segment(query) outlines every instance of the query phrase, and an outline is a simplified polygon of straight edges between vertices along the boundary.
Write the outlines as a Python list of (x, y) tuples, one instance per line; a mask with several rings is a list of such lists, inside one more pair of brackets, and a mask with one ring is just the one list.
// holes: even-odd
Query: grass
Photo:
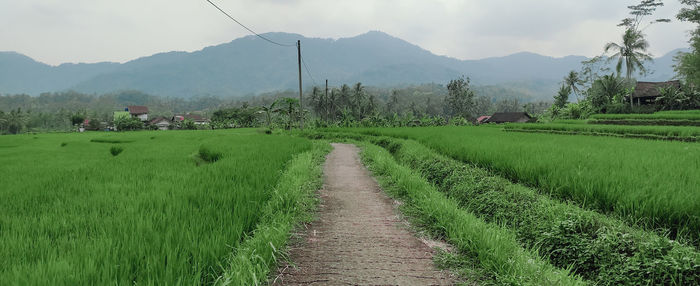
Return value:
[(393, 153), (399, 162), (417, 171), (440, 191), (458, 202), (460, 206), (487, 222), (504, 225), (515, 234), (519, 242), (527, 248), (534, 248), (553, 265), (562, 268), (571, 267), (574, 272), (597, 285), (687, 285), (700, 280), (700, 254), (691, 247), (685, 246), (661, 236), (629, 227), (622, 222), (591, 211), (583, 210), (577, 206), (556, 201), (527, 188), (490, 174), (486, 170), (445, 157), (413, 141), (384, 138), (373, 140)]
[(700, 121), (700, 113), (695, 111), (685, 112), (687, 111), (681, 112), (676, 111), (674, 112), (659, 112), (651, 114), (594, 114), (589, 118), (596, 119), (637, 119), (650, 120), (654, 119), (677, 120), (689, 120)]
[(613, 136), (622, 137), (648, 139), (667, 140), (673, 140), (695, 142), (700, 138), (700, 127), (684, 126), (634, 126), (612, 125), (574, 124), (562, 124), (558, 123), (544, 124), (519, 124), (509, 124), (504, 126), (504, 130), (508, 131), (523, 132), (537, 132), (561, 134), (576, 135)]
[(404, 203), (403, 209), (412, 215), (425, 228), (434, 235), (443, 238), (456, 247), (461, 254), (476, 258), (480, 266), (494, 274), (496, 281), (501, 284), (518, 285), (584, 285), (582, 281), (576, 277), (568, 275), (568, 271), (556, 268), (540, 258), (535, 252), (524, 249), (519, 245), (513, 233), (496, 225), (486, 223), (471, 213), (460, 208), (456, 202), (446, 197), (418, 174), (406, 167), (397, 164), (391, 154), (376, 145), (362, 144), (362, 158), (378, 180), (383, 189), (396, 198), (401, 199)]
[(591, 116), (588, 123), (593, 124), (603, 124), (626, 125), (665, 125), (688, 126), (700, 126), (700, 113), (693, 111), (674, 112), (670, 111), (668, 112), (659, 112), (651, 114), (595, 114)]
[(700, 145), (694, 143), (629, 139), (621, 140), (617, 138), (585, 136), (560, 136), (548, 134), (518, 133), (508, 133), (492, 128), (468, 127), (429, 127), (425, 128), (392, 128), (352, 129), (351, 132), (375, 135), (383, 135), (416, 140), (444, 155), (491, 170), (504, 177), (536, 188), (541, 192), (566, 200), (572, 200), (582, 207), (613, 215), (635, 225), (640, 225), (663, 233), (668, 231), (671, 238), (685, 240), (698, 247), (700, 221)]
[(224, 272), (216, 281), (216, 285), (256, 285), (263, 284), (278, 262), (285, 254), (284, 250), (291, 231), (299, 221), (310, 222), (316, 205), (315, 192), (322, 184), (322, 165), (325, 160), (325, 155), (332, 149), (327, 142), (320, 141), (314, 143), (314, 150), (298, 155), (291, 161), (274, 189), (274, 193), (272, 197), (262, 209), (261, 221), (256, 227), (251, 237), (245, 240), (231, 257)]
[[(246, 239), (255, 237), (268, 222), (285, 218), (282, 214), (298, 206), (285, 197), (290, 189), (280, 187), (279, 175), (288, 166), (297, 166), (310, 155), (297, 155), (312, 149), (310, 140), (295, 137), (259, 134), (253, 130), (226, 130), (222, 131), (183, 131), (158, 133), (158, 140), (145, 140), (155, 132), (130, 132), (115, 134), (114, 139), (129, 141), (128, 151), (114, 157), (106, 151), (104, 145), (90, 142), (96, 138), (105, 136), (94, 133), (80, 134), (40, 134), (36, 140), (29, 136), (0, 136), (0, 146), (18, 146), (13, 148), (0, 148), (0, 171), (3, 175), (0, 192), (0, 285), (75, 285), (138, 284), (142, 285), (211, 284), (230, 270), (231, 255), (239, 255), (250, 245)], [(195, 166), (190, 155), (198, 152), (201, 145), (222, 154), (217, 163)], [(278, 201), (285, 202), (278, 207), (279, 212), (263, 211)], [(274, 266), (257, 260), (250, 265), (261, 268)]]

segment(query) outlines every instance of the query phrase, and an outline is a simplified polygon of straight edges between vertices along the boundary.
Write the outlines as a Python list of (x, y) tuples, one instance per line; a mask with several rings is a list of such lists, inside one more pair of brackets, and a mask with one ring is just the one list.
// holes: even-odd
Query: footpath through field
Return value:
[(321, 191), (321, 201), (319, 219), (310, 225), (300, 242), (291, 249), (290, 259), (295, 265), (282, 268), (281, 272), (275, 281), (275, 285), (344, 285), (348, 284), (397, 285), (452, 285), (449, 275), (436, 269), (432, 261), (433, 250), (409, 232), (394, 210), (393, 201), (384, 194), (359, 159), (359, 149), (353, 145), (345, 144), (333, 144), (334, 150), (328, 155), (324, 168), (326, 178), (324, 187)]

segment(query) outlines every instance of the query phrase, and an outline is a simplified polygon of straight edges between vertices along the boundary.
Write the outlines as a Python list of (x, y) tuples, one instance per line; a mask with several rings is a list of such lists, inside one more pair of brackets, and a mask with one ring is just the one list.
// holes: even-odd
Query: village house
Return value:
[(142, 121), (148, 121), (148, 114), (149, 112), (148, 107), (144, 106), (127, 106), (127, 110), (131, 116), (131, 117), (140, 119)]
[(164, 117), (158, 117), (149, 121), (149, 125), (152, 125), (157, 126), (158, 130), (167, 130), (170, 128), (171, 124), (171, 120), (168, 119)]
[(498, 113), (495, 113), (489, 118), (485, 120), (485, 123), (505, 123), (509, 122), (516, 123), (535, 122), (537, 119), (531, 116), (526, 112), (502, 112)]
[(660, 93), (660, 88), (672, 87), (677, 89), (681, 89), (681, 83), (677, 80), (673, 81), (661, 82), (637, 82), (635, 89), (631, 96), (633, 104), (640, 105), (646, 105), (655, 104), (657, 98), (662, 95)]
[(176, 115), (172, 117), (172, 121), (175, 122), (180, 122), (185, 120), (186, 119), (192, 120), (194, 123), (198, 125), (202, 125), (210, 123), (210, 120), (200, 115), (187, 113), (188, 114), (180, 115)]
[(484, 115), (486, 116), (481, 116), (477, 118), (476, 122), (478, 123), (476, 124), (481, 124), (486, 123), (486, 121), (492, 116)]

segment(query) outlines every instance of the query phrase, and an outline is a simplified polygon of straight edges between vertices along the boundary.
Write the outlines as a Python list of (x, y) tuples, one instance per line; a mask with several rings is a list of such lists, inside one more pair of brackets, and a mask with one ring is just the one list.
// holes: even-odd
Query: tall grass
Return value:
[(508, 133), (492, 128), (468, 127), (431, 127), (427, 128), (410, 128), (354, 129), (355, 132), (415, 139), (441, 153), (458, 160), (471, 163), (492, 170), (505, 177), (537, 188), (542, 192), (554, 195), (560, 198), (573, 200), (584, 207), (615, 215), (632, 223), (663, 231), (668, 230), (673, 238), (689, 238), (697, 247), (700, 236), (700, 183), (700, 145), (693, 143), (585, 136), (560, 136), (548, 134), (518, 133)]
[(372, 140), (392, 151), (398, 161), (416, 170), (449, 197), (456, 200), (461, 206), (488, 222), (507, 226), (516, 236), (519, 242), (528, 248), (535, 248), (556, 267), (571, 267), (578, 274), (597, 285), (687, 285), (700, 281), (700, 254), (692, 247), (684, 246), (665, 237), (630, 227), (619, 221), (595, 212), (583, 210), (573, 205), (559, 202), (532, 190), (492, 175), (482, 169), (447, 158), (414, 141), (384, 138)]
[[(0, 285), (76, 285), (141, 284), (145, 285), (210, 284), (223, 273), (228, 258), (261, 221), (262, 210), (275, 195), (274, 188), (288, 161), (299, 153), (310, 150), (312, 144), (307, 139), (256, 134), (252, 129), (231, 131), (187, 131), (158, 133), (158, 140), (142, 140), (153, 136), (153, 132), (120, 133), (107, 138), (103, 135), (89, 134), (40, 134), (35, 141), (28, 136), (0, 136), (0, 146), (17, 146), (12, 148), (0, 148), (0, 171), (2, 175), (0, 193)], [(224, 155), (214, 164), (196, 165), (191, 158), (203, 144)], [(90, 140), (96, 138), (132, 141), (125, 152), (114, 158), (105, 149), (105, 145)], [(66, 146), (60, 148), (60, 142), (68, 142)]]
[(583, 285), (584, 283), (576, 277), (570, 276), (568, 271), (556, 268), (539, 258), (537, 254), (520, 246), (511, 232), (496, 225), (486, 223), (471, 213), (461, 209), (455, 201), (448, 199), (417, 173), (397, 163), (390, 153), (375, 145), (363, 144), (362, 158), (374, 174), (379, 177), (380, 185), (393, 196), (403, 200), (408, 213), (414, 214), (424, 227), (436, 235), (443, 237), (462, 253), (477, 258), (479, 265), (494, 274), (497, 281), (505, 285)]

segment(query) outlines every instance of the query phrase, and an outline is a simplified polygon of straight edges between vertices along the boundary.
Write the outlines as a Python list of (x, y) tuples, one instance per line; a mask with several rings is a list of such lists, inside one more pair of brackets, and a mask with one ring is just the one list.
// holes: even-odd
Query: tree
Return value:
[(130, 130), (130, 131), (143, 129), (144, 125), (142, 121), (141, 122), (138, 118), (126, 117), (115, 118), (114, 124), (119, 131), (125, 131)]
[(579, 100), (578, 94), (580, 93), (579, 86), (582, 85), (582, 81), (580, 77), (578, 72), (572, 70), (569, 73), (564, 79), (564, 84), (570, 87), (570, 89), (576, 96), (578, 102)]
[(695, 88), (700, 86), (700, 0), (680, 0), (681, 3), (686, 6), (680, 10), (676, 17), (680, 20), (683, 21), (694, 23), (698, 26), (691, 33), (691, 37), (689, 41), (691, 50), (687, 53), (682, 53), (675, 57), (676, 64), (674, 67), (679, 77)]
[(619, 77), (619, 75), (611, 74), (602, 77), (595, 81), (592, 86), (588, 91), (587, 100), (589, 100), (593, 111), (601, 111), (609, 104), (613, 103), (617, 104), (621, 103), (623, 96), (627, 93), (624, 80)]
[(557, 94), (554, 98), (554, 103), (553, 105), (559, 108), (564, 108), (568, 102), (569, 95), (571, 94), (572, 90), (571, 86), (567, 85), (566, 83), (562, 84)]
[(274, 112), (274, 108), (277, 101), (273, 101), (270, 105), (262, 105), (257, 113), (261, 113), (265, 114), (266, 122), (268, 129), (272, 130), (271, 119), (271, 113)]
[(667, 86), (659, 88), (660, 96), (656, 98), (656, 102), (659, 103), (664, 110), (679, 110), (684, 108), (688, 102), (690, 98), (682, 91), (675, 87), (671, 86)]
[(5, 115), (5, 125), (8, 133), (13, 134), (17, 134), (21, 132), (26, 126), (27, 122), (27, 118), (26, 114), (22, 112), (20, 108), (15, 109), (17, 110), (12, 110)]
[(276, 103), (277, 106), (281, 106), (273, 111), (275, 112), (284, 114), (287, 118), (287, 122), (286, 129), (291, 130), (292, 126), (293, 126), (294, 122), (298, 116), (299, 100), (294, 98), (290, 98), (284, 97), (286, 98), (280, 98)]
[(185, 118), (181, 123), (181, 128), (187, 130), (196, 130), (197, 128), (197, 127), (196, 123), (192, 120), (188, 118)]
[[(644, 66), (644, 62), (652, 60), (651, 54), (645, 53), (649, 45), (640, 32), (631, 28), (628, 28), (623, 36), (623, 40), (620, 44), (616, 43), (607, 43), (604, 49), (607, 54), (611, 50), (616, 51), (610, 58), (611, 60), (617, 58), (618, 60), (616, 67), (617, 74), (621, 73), (623, 62), (626, 69), (626, 77), (628, 84), (631, 80), (631, 76), (637, 69), (644, 75), (647, 71)], [(630, 98), (630, 107), (633, 104), (631, 96)]]
[(365, 96), (364, 86), (359, 82), (354, 85), (353, 90), (353, 98), (352, 111), (355, 118), (358, 121), (362, 119), (364, 115), (363, 110), (363, 104), (366, 94)]
[(449, 116), (453, 117), (460, 116), (464, 118), (472, 118), (472, 112), (474, 108), (474, 93), (470, 88), (470, 79), (467, 77), (460, 77), (460, 78), (452, 80), (447, 84), (448, 94), (445, 100)]

